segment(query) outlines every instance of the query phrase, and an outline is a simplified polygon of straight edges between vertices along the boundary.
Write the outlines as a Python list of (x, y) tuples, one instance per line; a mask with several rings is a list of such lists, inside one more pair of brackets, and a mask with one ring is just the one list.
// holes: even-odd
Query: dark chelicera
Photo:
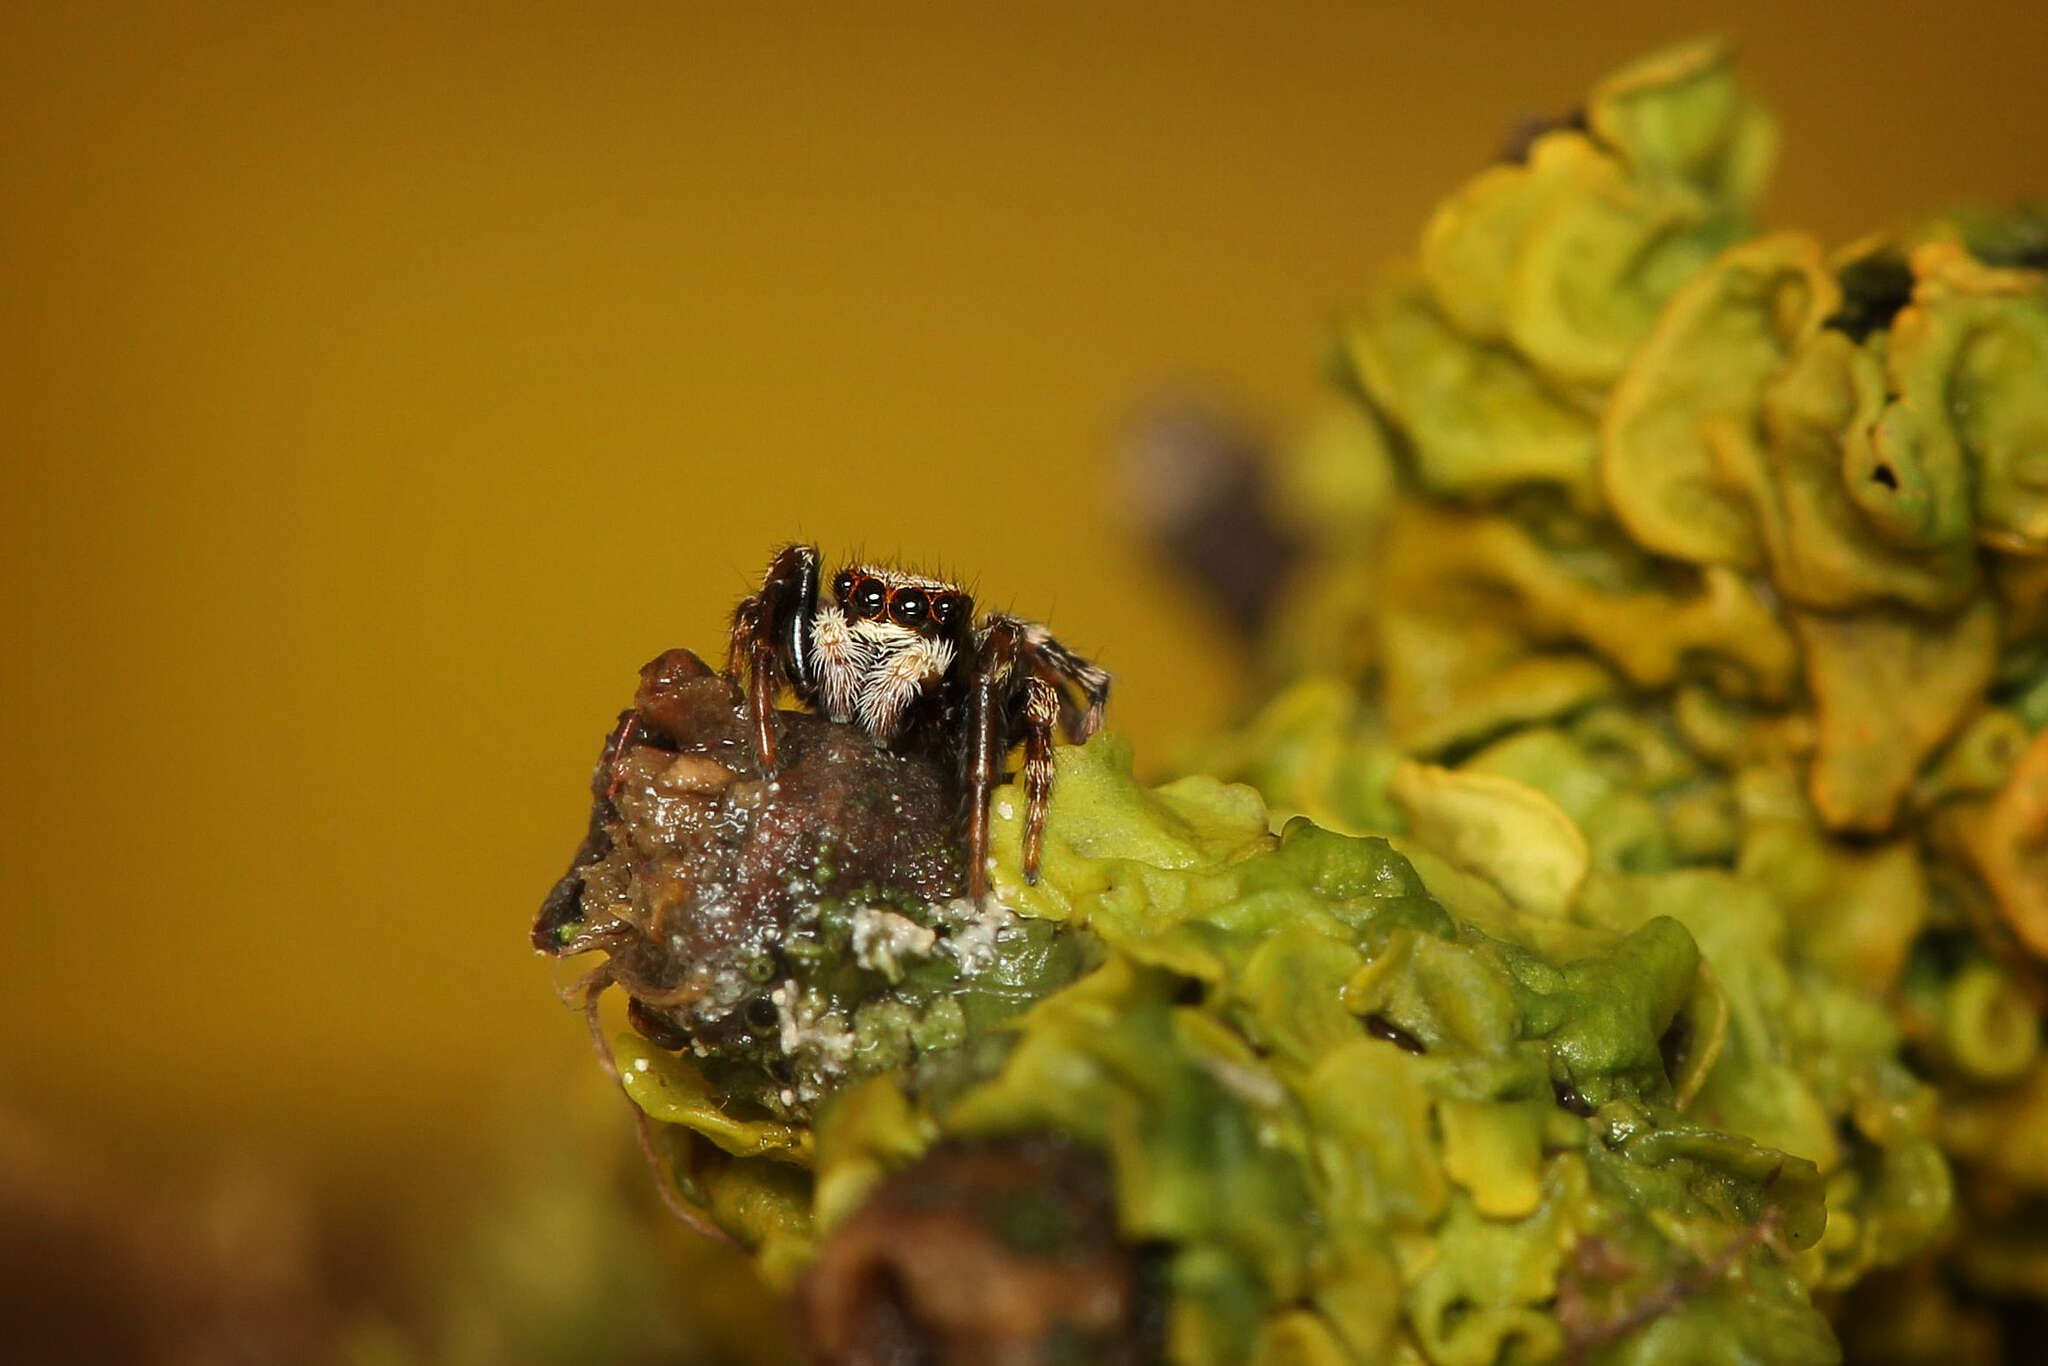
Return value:
[(745, 681), (754, 760), (763, 775), (778, 773), (782, 760), (778, 730), (790, 724), (774, 703), (782, 685), (832, 721), (856, 727), (884, 747), (950, 755), (966, 788), (969, 892), (978, 899), (987, 889), (988, 800), (1013, 746), (1023, 743), (1026, 802), (1023, 872), (1035, 882), (1053, 773), (1051, 751), (1056, 728), (1077, 744), (1099, 729), (1111, 679), (1106, 672), (1061, 646), (1041, 624), (997, 612), (974, 618), (972, 598), (955, 584), (874, 565), (849, 565), (824, 585), (820, 555), (815, 546), (793, 544), (775, 556), (758, 593), (741, 601), (734, 613), (727, 673)]

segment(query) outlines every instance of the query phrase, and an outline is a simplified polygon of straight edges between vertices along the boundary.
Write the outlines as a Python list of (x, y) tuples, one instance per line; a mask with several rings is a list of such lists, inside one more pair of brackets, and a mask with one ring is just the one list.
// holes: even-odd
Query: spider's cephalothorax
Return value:
[(1027, 798), (1022, 868), (1028, 881), (1036, 879), (1053, 770), (1051, 750), (1056, 727), (1077, 744), (1099, 729), (1110, 683), (1109, 674), (1064, 648), (1039, 624), (996, 612), (975, 619), (971, 596), (950, 583), (873, 565), (849, 566), (822, 585), (819, 551), (811, 545), (783, 549), (770, 566), (760, 591), (734, 610), (728, 673), (747, 682), (745, 696), (758, 763), (765, 773), (776, 767), (775, 695), (782, 684), (835, 721), (856, 725), (884, 746), (931, 742), (956, 753), (967, 789), (969, 889), (977, 898), (985, 892), (989, 793), (1004, 778), (1003, 761), (1016, 743), (1025, 745), (1023, 772)]

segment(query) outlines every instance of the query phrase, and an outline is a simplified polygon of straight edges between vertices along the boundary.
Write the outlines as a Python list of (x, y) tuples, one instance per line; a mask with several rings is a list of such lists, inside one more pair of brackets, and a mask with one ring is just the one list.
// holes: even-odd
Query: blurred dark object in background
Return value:
[(882, 1183), (860, 1209), (827, 1238), (799, 1296), (815, 1361), (822, 1366), (1022, 1366), (1057, 1360), (1129, 1366), (1157, 1360), (1164, 1338), (1163, 1304), (1150, 1258), (1119, 1239), (1110, 1172), (1102, 1156), (1051, 1134), (942, 1144)]
[(616, 1090), (592, 1068), (542, 1109), (491, 1110), (501, 1145), (463, 1178), (394, 1171), (390, 1189), (373, 1195), (299, 1181), (289, 1167), (227, 1152), (201, 1169), (137, 1163), (113, 1149), (75, 1142), (0, 1106), (0, 1361), (9, 1366), (753, 1366), (793, 1366), (796, 1354), (782, 1309), (737, 1251), (686, 1232), (656, 1201)]
[(0, 1110), (0, 1315), (7, 1361), (31, 1363), (139, 1363), (143, 1366), (276, 1366), (331, 1360), (338, 1322), (316, 1255), (313, 1212), (304, 1190), (257, 1169), (223, 1168), (206, 1181), (177, 1185), (163, 1172), (129, 1172), (108, 1156), (65, 1143), (12, 1111)]
[(1163, 394), (1140, 406), (1119, 432), (1114, 453), (1121, 498), (1140, 536), (1178, 573), (1199, 587), (1234, 629), (1248, 638), (1259, 634), (1302, 551), (1297, 538), (1280, 522), (1271, 489), (1268, 437), (1244, 415), (1219, 402), (1183, 390)]

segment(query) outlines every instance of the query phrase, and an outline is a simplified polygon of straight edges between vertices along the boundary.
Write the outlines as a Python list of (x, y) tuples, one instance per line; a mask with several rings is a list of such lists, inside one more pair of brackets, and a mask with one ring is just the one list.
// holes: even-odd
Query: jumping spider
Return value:
[(747, 684), (745, 698), (758, 764), (764, 775), (776, 769), (775, 695), (782, 684), (836, 722), (856, 724), (882, 746), (930, 744), (955, 753), (967, 792), (969, 891), (977, 900), (987, 891), (988, 800), (1009, 751), (1021, 741), (1025, 749), (1023, 775), (1027, 797), (1022, 860), (1025, 880), (1036, 882), (1053, 771), (1052, 748), (1055, 725), (1075, 744), (1098, 730), (1111, 683), (1109, 674), (1061, 646), (1041, 624), (994, 612), (975, 618), (971, 596), (953, 584), (865, 563), (840, 569), (821, 596), (821, 561), (817, 547), (793, 544), (773, 559), (759, 591), (734, 609), (727, 674)]

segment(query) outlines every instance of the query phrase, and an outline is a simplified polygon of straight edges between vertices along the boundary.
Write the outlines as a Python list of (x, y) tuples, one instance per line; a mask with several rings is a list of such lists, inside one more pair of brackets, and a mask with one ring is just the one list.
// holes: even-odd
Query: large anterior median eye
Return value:
[(884, 613), (888, 594), (882, 582), (873, 578), (861, 578), (856, 583), (850, 596), (850, 604), (855, 616), (865, 619), (879, 619)]
[(902, 588), (895, 591), (890, 599), (890, 615), (898, 625), (913, 629), (920, 628), (930, 614), (930, 601), (924, 590), (916, 588)]

